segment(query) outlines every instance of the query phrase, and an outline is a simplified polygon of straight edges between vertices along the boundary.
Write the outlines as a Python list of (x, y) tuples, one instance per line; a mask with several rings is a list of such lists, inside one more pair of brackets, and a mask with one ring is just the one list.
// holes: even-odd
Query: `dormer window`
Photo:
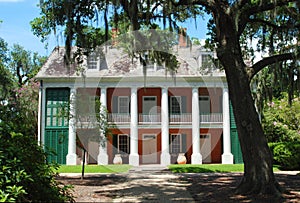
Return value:
[(202, 54), (201, 57), (202, 58), (201, 65), (203, 68), (208, 68), (206, 67), (210, 66), (211, 60), (211, 56), (208, 54)]
[(88, 57), (87, 61), (88, 69), (91, 70), (96, 70), (100, 69), (98, 67), (98, 61), (99, 61), (96, 53), (95, 52), (91, 52), (89, 56)]

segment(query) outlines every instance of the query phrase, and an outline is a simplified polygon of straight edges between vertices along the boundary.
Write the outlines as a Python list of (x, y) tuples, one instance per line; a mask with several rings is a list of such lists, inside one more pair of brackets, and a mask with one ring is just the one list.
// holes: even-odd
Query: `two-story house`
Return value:
[[(82, 156), (78, 143), (84, 146), (88, 152), (87, 160), (89, 164), (112, 164), (116, 154), (121, 154), (123, 163), (136, 166), (143, 164), (156, 164), (167, 165), (176, 162), (179, 153), (184, 153), (188, 163), (194, 164), (209, 163), (219, 163), (230, 164), (242, 162), (240, 148), (229, 98), (225, 74), (211, 63), (212, 52), (207, 51), (200, 46), (186, 47), (176, 46), (175, 51), (180, 64), (175, 75), (171, 75), (166, 71), (164, 66), (155, 63), (147, 64), (146, 74), (141, 63), (137, 60), (129, 58), (127, 54), (114, 47), (110, 47), (100, 52), (93, 52), (80, 66), (80, 70), (74, 64), (67, 68), (64, 62), (64, 48), (55, 48), (36, 77), (40, 81), (39, 100), (39, 140), (47, 151), (55, 151), (56, 154), (50, 154), (47, 160), (69, 165), (79, 164)], [(106, 122), (110, 127), (105, 135), (95, 127), (95, 120), (103, 119), (100, 115), (103, 108), (107, 110)], [(105, 138), (100, 140), (94, 138)]]

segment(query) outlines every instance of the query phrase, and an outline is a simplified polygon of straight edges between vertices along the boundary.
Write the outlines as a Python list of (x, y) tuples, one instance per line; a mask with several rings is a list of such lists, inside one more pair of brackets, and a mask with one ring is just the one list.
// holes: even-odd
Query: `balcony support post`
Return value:
[(138, 145), (138, 104), (137, 89), (136, 87), (132, 87), (131, 90), (131, 113), (130, 132), (130, 147), (129, 164), (134, 166), (138, 166), (139, 164)]
[(202, 164), (202, 156), (200, 152), (200, 121), (199, 102), (199, 91), (197, 87), (194, 87), (192, 90), (192, 141), (192, 147), (193, 153), (191, 159), (191, 163), (194, 164)]
[[(108, 163), (107, 145), (107, 139), (104, 133), (103, 132), (104, 128), (103, 130), (102, 128), (107, 126), (102, 126), (100, 130), (100, 138), (99, 149), (99, 153), (97, 159), (98, 166), (99, 165), (107, 165)], [(106, 115), (107, 100), (106, 97), (106, 88), (104, 87), (101, 88), (100, 101), (100, 107), (99, 111), (101, 115)], [(105, 119), (107, 119), (106, 117)], [(102, 119), (102, 116), (101, 117)]]
[(76, 165), (77, 160), (76, 147), (76, 121), (75, 117), (76, 109), (75, 105), (76, 101), (76, 90), (75, 88), (71, 88), (70, 91), (70, 116), (71, 114), (69, 121), (69, 130), (68, 149), (68, 153), (66, 157), (66, 165)]
[(229, 96), (228, 89), (229, 88), (225, 87), (223, 89), (223, 151), (224, 149), (222, 156), (222, 164), (233, 164), (233, 156), (231, 152), (231, 148), (230, 131), (230, 120), (229, 101)]
[(170, 164), (171, 160), (170, 154), (169, 151), (169, 117), (168, 98), (168, 89), (166, 88), (162, 88), (161, 108), (161, 151), (161, 165), (166, 166)]

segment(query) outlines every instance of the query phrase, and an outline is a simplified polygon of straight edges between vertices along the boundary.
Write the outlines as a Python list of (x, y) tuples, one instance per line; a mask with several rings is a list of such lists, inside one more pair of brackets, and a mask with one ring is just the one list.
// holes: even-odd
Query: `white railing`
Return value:
[(82, 114), (76, 115), (75, 120), (76, 118), (76, 127), (79, 128), (94, 128), (98, 126), (98, 121), (100, 121), (96, 118), (99, 117), (99, 114), (95, 114), (91, 113), (92, 114)]
[(170, 124), (179, 123), (183, 124), (184, 123), (191, 123), (192, 121), (192, 114), (190, 113), (185, 113), (181, 114), (170, 114), (169, 116), (169, 120)]
[(107, 115), (108, 121), (109, 122), (114, 123), (118, 123), (120, 124), (125, 123), (123, 124), (130, 123), (131, 117), (130, 119), (130, 114), (124, 114), (114, 113), (110, 113)]
[[(169, 120), (170, 124), (191, 124), (192, 122), (192, 114), (190, 113), (185, 113), (183, 114), (170, 114), (169, 116)], [(221, 113), (211, 113), (209, 114), (200, 114), (200, 123), (222, 123), (223, 121), (223, 114)], [(108, 120), (108, 122), (113, 123), (126, 124), (130, 123), (130, 114), (109, 113), (107, 116)], [(154, 124), (161, 123), (161, 114), (139, 114), (139, 123), (141, 124), (150, 123)], [(95, 122), (96, 118), (95, 116), (89, 116), (86, 118), (81, 118), (80, 121), (83, 122)]]
[(200, 123), (222, 123), (223, 121), (223, 114), (221, 113), (209, 113), (207, 114), (200, 114)]
[(159, 114), (139, 114), (139, 123), (151, 123), (153, 124), (157, 123), (161, 123), (161, 115)]

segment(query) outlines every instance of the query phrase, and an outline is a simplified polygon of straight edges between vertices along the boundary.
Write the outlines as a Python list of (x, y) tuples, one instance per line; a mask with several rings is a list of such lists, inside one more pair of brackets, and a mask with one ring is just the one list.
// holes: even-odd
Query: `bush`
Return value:
[(283, 142), (300, 141), (300, 98), (294, 98), (292, 105), (289, 105), (288, 102), (287, 94), (284, 92), (281, 99), (274, 99), (273, 102), (268, 103), (264, 110), (263, 115), (262, 124), (269, 143), (270, 142)]
[(25, 136), (21, 134), (13, 133), (9, 135), (0, 135), (1, 144), (0, 147), (0, 202), (37, 202), (44, 201), (55, 202), (74, 201), (69, 191), (69, 186), (60, 186), (54, 177), (56, 175), (54, 171), (58, 166), (52, 165), (45, 162), (46, 158), (46, 154), (41, 147), (37, 145), (36, 141), (30, 136)]
[(283, 142), (273, 143), (269, 143), (269, 146), (273, 154), (274, 164), (278, 164), (280, 169), (283, 170), (299, 170), (300, 168), (300, 143), (299, 141), (297, 142)]

